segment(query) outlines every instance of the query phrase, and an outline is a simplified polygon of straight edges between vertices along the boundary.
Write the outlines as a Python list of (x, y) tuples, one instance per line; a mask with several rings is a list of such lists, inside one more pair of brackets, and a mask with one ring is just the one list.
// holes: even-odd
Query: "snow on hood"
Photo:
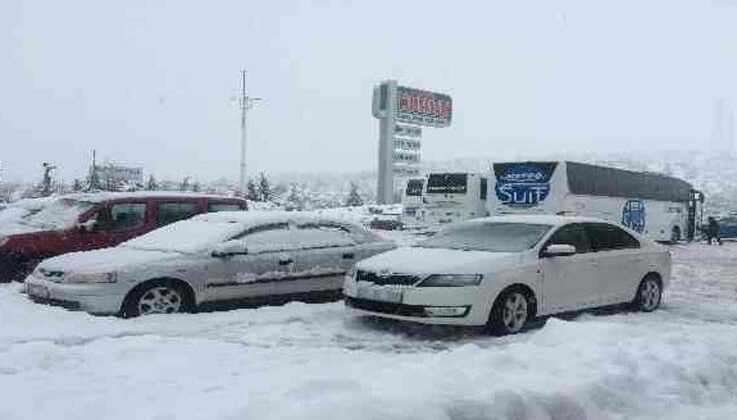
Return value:
[(139, 268), (152, 263), (157, 263), (172, 259), (181, 258), (181, 254), (155, 251), (146, 251), (116, 247), (90, 251), (70, 253), (48, 259), (42, 262), (38, 267), (51, 271), (61, 271), (67, 273), (97, 273), (121, 271), (127, 268)]
[(92, 206), (91, 202), (82, 201), (66, 197), (61, 198), (48, 198), (21, 200), (10, 205), (0, 211), (0, 235), (13, 235), (55, 230), (64, 230), (73, 227), (81, 214)]
[(500, 268), (505, 265), (513, 264), (519, 260), (521, 254), (511, 253), (476, 251), (470, 251), (430, 248), (411, 247), (397, 249), (369, 258), (358, 263), (357, 268), (374, 272), (387, 271), (393, 273), (424, 274), (469, 274), (486, 273)]

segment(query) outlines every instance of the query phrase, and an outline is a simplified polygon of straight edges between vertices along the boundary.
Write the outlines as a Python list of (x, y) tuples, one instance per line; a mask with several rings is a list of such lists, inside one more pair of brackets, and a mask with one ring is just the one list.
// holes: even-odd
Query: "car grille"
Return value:
[(346, 295), (345, 299), (345, 303), (347, 306), (372, 312), (415, 317), (427, 317), (423, 306), (419, 306), (395, 303), (378, 301), (348, 297)]
[(370, 282), (379, 285), (402, 285), (409, 286), (418, 283), (421, 279), (419, 276), (402, 274), (379, 274), (368, 271), (358, 270), (356, 276), (356, 281), (361, 281)]

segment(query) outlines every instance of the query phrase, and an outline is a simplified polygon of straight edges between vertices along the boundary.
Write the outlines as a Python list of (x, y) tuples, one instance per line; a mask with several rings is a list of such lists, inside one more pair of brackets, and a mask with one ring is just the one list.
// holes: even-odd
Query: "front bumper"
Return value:
[[(418, 323), (440, 325), (482, 326), (487, 323), (490, 306), (487, 301), (481, 287), (475, 286), (465, 287), (431, 288), (405, 287), (401, 288), (401, 301), (393, 302), (371, 299), (358, 295), (358, 285), (350, 278), (346, 283), (344, 289), (345, 303), (347, 307), (355, 313)], [(452, 314), (436, 315), (440, 312), (456, 312)], [(444, 311), (438, 308), (445, 308), (450, 311)], [(377, 286), (382, 289), (388, 286)]]
[(127, 292), (127, 285), (116, 283), (79, 284), (65, 283), (56, 283), (31, 275), (25, 279), (25, 291), (29, 298), (35, 302), (64, 307), (68, 309), (85, 311), (94, 314), (108, 315), (120, 313), (123, 300)]

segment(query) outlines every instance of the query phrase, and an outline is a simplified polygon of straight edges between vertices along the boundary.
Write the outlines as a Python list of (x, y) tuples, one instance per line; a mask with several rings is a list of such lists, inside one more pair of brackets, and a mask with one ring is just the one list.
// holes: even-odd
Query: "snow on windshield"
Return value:
[(186, 220), (168, 225), (122, 244), (123, 247), (145, 250), (167, 251), (185, 253), (193, 253), (208, 250), (214, 245), (225, 241), (242, 232), (244, 228), (241, 224), (226, 222), (209, 222), (198, 220)]
[(427, 248), (437, 248), (499, 252), (519, 252), (532, 248), (551, 227), (551, 225), (519, 223), (493, 223), (468, 222), (460, 223), (438, 233), (432, 237), (417, 244), (417, 246)]
[(29, 200), (25, 203), (14, 204), (0, 211), (0, 234), (19, 234), (45, 230), (61, 230), (73, 227), (82, 213), (91, 207), (93, 203), (66, 198), (51, 200)]

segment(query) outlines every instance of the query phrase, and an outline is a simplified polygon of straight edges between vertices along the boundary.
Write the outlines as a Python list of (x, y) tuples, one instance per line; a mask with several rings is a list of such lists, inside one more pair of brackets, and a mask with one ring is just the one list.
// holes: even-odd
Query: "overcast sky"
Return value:
[(238, 175), (239, 127), (237, 100), (240, 68), (247, 68), (250, 94), (266, 98), (249, 113), (248, 171), (351, 171), (376, 167), (378, 124), (370, 115), (372, 87), (383, 79), (394, 78), (404, 85), (452, 94), (454, 101), (453, 127), (424, 130), (423, 160), (484, 155), (489, 157), (512, 150), (547, 151), (603, 151), (633, 149), (690, 149), (714, 147), (715, 103), (720, 96), (735, 106), (737, 95), (737, 0), (594, 0), (434, 1), (155, 1), (3, 0), (0, 4), (0, 154), (6, 180), (39, 178), (41, 161), (50, 159), (61, 167), (59, 174), (67, 179), (84, 174), (93, 148), (103, 157), (142, 167), (160, 177), (179, 178), (187, 174), (204, 180)]

